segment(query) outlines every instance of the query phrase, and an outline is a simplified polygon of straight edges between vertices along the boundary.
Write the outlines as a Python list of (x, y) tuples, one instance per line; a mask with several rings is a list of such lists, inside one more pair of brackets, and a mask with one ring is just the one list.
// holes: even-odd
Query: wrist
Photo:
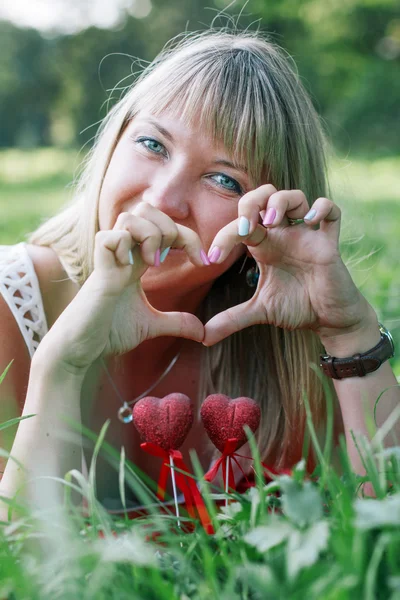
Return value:
[(57, 360), (57, 350), (44, 345), (42, 340), (31, 361), (31, 372), (35, 372), (35, 375), (50, 378), (59, 383), (64, 383), (68, 381), (76, 380), (77, 383), (83, 383), (88, 368), (79, 368), (73, 365), (67, 364), (61, 360)]
[(378, 344), (381, 337), (377, 316), (371, 307), (367, 314), (358, 323), (348, 327), (318, 333), (325, 350), (326, 354), (339, 358), (343, 358), (366, 352)]

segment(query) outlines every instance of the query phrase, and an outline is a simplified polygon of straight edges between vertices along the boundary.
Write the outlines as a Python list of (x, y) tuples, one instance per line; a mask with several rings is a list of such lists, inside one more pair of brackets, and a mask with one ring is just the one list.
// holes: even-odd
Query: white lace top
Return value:
[(48, 330), (38, 279), (31, 259), (28, 253), (25, 242), (9, 246), (0, 246), (0, 292), (8, 305), (18, 325), (26, 343), (31, 359), (40, 342)]

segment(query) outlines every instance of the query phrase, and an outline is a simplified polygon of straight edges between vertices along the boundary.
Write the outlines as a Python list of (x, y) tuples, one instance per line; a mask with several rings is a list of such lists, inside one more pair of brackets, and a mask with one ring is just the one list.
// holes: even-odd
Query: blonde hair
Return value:
[[(82, 285), (93, 270), (94, 239), (98, 228), (98, 202), (103, 180), (113, 152), (126, 125), (143, 108), (157, 115), (168, 109), (189, 124), (194, 121), (218, 142), (223, 142), (234, 161), (245, 164), (254, 183), (270, 182), (278, 189), (302, 189), (310, 203), (328, 194), (326, 155), (328, 146), (320, 120), (289, 56), (279, 47), (260, 34), (210, 30), (185, 36), (170, 43), (138, 77), (102, 122), (76, 188), (76, 193), (70, 205), (28, 237), (30, 243), (53, 247), (71, 280)], [(300, 458), (305, 428), (304, 392), (308, 395), (315, 424), (322, 424), (326, 417), (324, 396), (321, 382), (309, 365), (317, 362), (322, 348), (318, 337), (310, 330), (287, 331), (270, 325), (254, 325), (203, 351), (198, 402), (211, 393), (224, 393), (231, 397), (252, 396), (262, 406), (262, 422), (257, 434), (257, 441), (262, 459), (275, 467), (290, 466)], [(249, 299), (253, 294), (236, 263), (217, 279), (198, 311), (198, 315), (204, 322), (220, 311)]]

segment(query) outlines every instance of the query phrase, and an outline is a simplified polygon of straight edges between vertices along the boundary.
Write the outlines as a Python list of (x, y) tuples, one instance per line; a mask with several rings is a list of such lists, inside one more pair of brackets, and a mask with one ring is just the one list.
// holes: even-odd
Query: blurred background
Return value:
[[(341, 248), (344, 257), (358, 286), (377, 311), (380, 318), (392, 332), (400, 352), (400, 267), (397, 247), (400, 230), (400, 4), (397, 0), (255, 0), (230, 3), (223, 0), (26, 0), (0, 0), (0, 244), (15, 244), (53, 213), (72, 195), (71, 183), (92, 140), (98, 124), (114, 101), (118, 100), (140, 65), (152, 60), (170, 38), (184, 31), (202, 30), (214, 22), (215, 27), (237, 24), (238, 28), (264, 31), (295, 59), (301, 79), (322, 118), (333, 149), (330, 164), (332, 195), (343, 211)], [(400, 359), (394, 359), (396, 374), (400, 376)]]

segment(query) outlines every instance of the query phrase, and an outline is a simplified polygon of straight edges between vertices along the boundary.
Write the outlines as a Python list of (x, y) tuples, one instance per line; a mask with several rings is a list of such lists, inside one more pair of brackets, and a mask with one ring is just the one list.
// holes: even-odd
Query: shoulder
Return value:
[(32, 261), (39, 285), (48, 326), (49, 329), (76, 294), (78, 290), (78, 286), (72, 281), (69, 278), (61, 263), (57, 254), (52, 248), (30, 244), (26, 244), (27, 251)]
[(67, 276), (56, 253), (52, 248), (30, 244), (26, 244), (27, 251), (32, 261), (38, 279), (44, 283), (49, 279), (57, 277), (62, 278)]

